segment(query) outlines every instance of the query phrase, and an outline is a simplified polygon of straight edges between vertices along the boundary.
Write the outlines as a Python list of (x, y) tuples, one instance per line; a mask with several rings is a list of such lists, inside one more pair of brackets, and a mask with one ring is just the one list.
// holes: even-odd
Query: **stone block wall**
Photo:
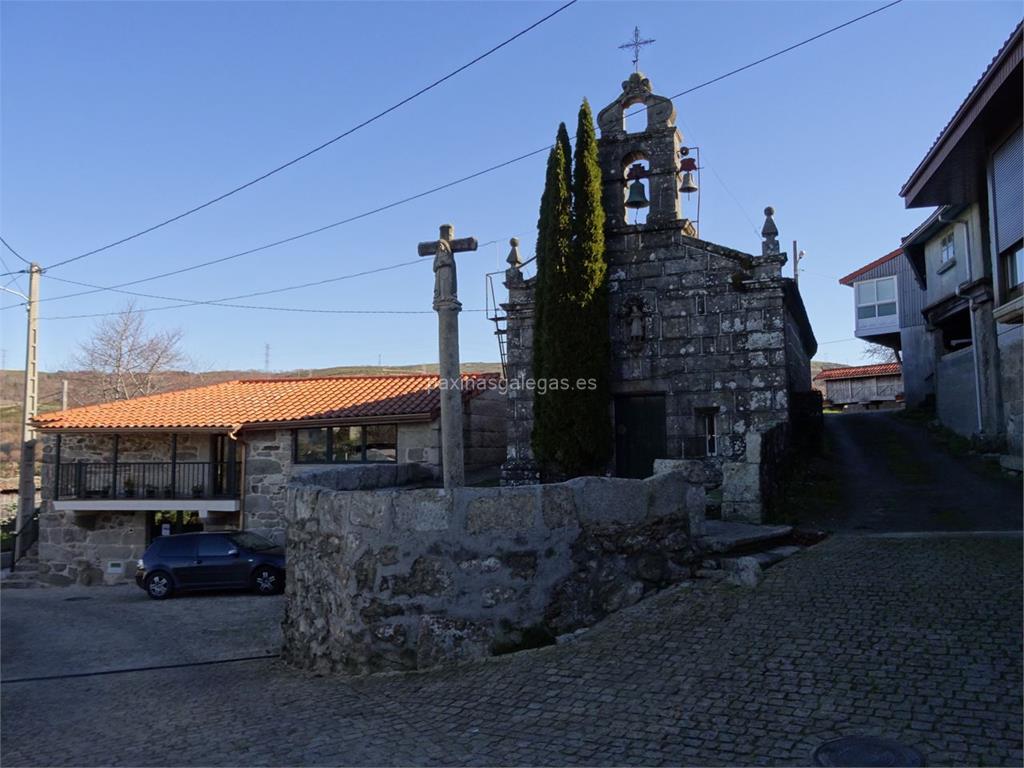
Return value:
[(771, 517), (775, 504), (781, 493), (782, 481), (785, 475), (790, 455), (791, 430), (789, 423), (780, 423), (762, 433), (748, 435), (745, 454), (737, 460), (726, 462), (722, 468), (723, 475), (721, 516), (723, 520), (760, 524)]
[(534, 313), (535, 309), (534, 294), (536, 278), (525, 279), (519, 267), (512, 267), (506, 271), (505, 285), (509, 293), (509, 302), (502, 307), (507, 312), (506, 355), (506, 376), (508, 387), (506, 400), (507, 438), (506, 460), (502, 467), (502, 483), (506, 485), (528, 485), (540, 482), (540, 473), (534, 457), (532, 444), (534, 391), (526, 387), (526, 383), (533, 380)]
[(703, 486), (689, 482), (685, 472), (670, 472), (645, 480), (582, 477), (562, 484), (490, 488), (335, 491), (326, 477), (297, 478), (288, 489), (285, 657), (292, 664), (319, 672), (359, 673), (426, 667), (443, 662), (488, 655), (587, 626), (608, 613), (637, 601), (647, 592), (690, 575), (694, 552), (693, 537), (702, 533), (705, 498)]
[(500, 466), (506, 459), (508, 433), (507, 428), (506, 397), (500, 390), (496, 388), (480, 393), (466, 401), (464, 407), (464, 436), (465, 466), (467, 471)]
[[(50, 502), (44, 502), (40, 511), (39, 528), (39, 577), (42, 582), (59, 586), (78, 584), (89, 586), (120, 583), (134, 579), (136, 560), (141, 558), (146, 548), (147, 512), (116, 512), (78, 513), (71, 511), (55, 511)], [(120, 572), (111, 572), (110, 565), (115, 562), (123, 564)]]
[[(699, 435), (701, 412), (716, 410), (719, 455), (705, 459), (718, 472), (724, 463), (746, 456), (746, 436), (764, 431), (788, 419), (790, 381), (786, 339), (787, 313), (777, 259), (764, 260), (691, 237), (683, 221), (674, 226), (623, 227), (608, 237), (609, 279), (612, 343), (612, 389), (615, 394), (663, 392), (666, 399), (666, 458), (684, 458), (684, 440)], [(644, 327), (642, 342), (632, 338), (629, 316), (633, 306), (642, 307)]]
[(286, 488), (292, 472), (293, 458), (293, 440), (292, 431), (288, 429), (270, 429), (257, 431), (245, 431), (241, 438), (245, 452), (244, 475), (244, 486), (242, 494), (242, 507), (244, 515), (244, 527), (283, 545), (285, 538), (285, 514)]

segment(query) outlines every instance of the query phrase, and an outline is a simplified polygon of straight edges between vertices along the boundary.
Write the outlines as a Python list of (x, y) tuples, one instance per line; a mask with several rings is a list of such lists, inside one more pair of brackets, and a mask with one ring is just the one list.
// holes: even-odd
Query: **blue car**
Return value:
[(285, 575), (285, 554), (283, 548), (261, 536), (247, 531), (226, 531), (213, 533), (187, 533), (160, 537), (151, 544), (137, 564), (136, 583), (153, 599), (166, 599), (176, 592), (213, 589), (250, 589), (260, 595), (274, 594), (283, 590)]

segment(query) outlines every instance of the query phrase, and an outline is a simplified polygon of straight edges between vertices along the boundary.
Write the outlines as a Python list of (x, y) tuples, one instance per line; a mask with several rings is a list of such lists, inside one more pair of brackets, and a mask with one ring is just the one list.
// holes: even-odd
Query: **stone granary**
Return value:
[[(658, 460), (672, 459), (704, 474), (708, 487), (722, 486), (722, 518), (760, 522), (783, 457), (798, 434), (814, 428), (821, 398), (812, 390), (809, 363), (817, 345), (795, 282), (780, 273), (788, 257), (780, 250), (772, 208), (767, 208), (761, 253), (756, 256), (699, 238), (698, 223), (682, 216), (680, 183), (694, 167), (676, 124), (676, 112), (671, 100), (653, 93), (650, 81), (639, 71), (623, 83), (622, 93), (599, 114), (599, 154), (602, 167), (610, 302), (607, 330), (612, 340), (610, 417), (615, 425), (614, 459), (608, 471), (623, 477), (650, 477)], [(525, 278), (514, 250), (507, 273), (508, 379), (531, 379), (535, 278)], [(509, 385), (509, 448), (502, 481), (513, 486), (540, 480), (531, 447), (533, 389)], [(627, 183), (642, 183), (650, 206), (644, 221), (627, 221)], [(627, 133), (623, 112), (636, 105), (646, 106), (646, 128)]]

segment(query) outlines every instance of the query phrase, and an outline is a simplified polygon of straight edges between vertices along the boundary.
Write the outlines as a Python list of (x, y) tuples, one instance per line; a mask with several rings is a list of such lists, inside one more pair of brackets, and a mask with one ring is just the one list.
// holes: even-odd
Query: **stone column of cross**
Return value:
[(463, 486), (465, 480), (463, 438), (462, 399), (462, 384), (460, 367), (458, 317), (461, 307), (457, 294), (457, 277), (454, 253), (477, 250), (478, 244), (474, 237), (454, 239), (454, 226), (447, 224), (441, 226), (438, 240), (418, 243), (419, 256), (434, 256), (433, 270), (435, 275), (433, 306), (438, 316), (439, 342), (439, 358), (442, 473), (445, 490)]

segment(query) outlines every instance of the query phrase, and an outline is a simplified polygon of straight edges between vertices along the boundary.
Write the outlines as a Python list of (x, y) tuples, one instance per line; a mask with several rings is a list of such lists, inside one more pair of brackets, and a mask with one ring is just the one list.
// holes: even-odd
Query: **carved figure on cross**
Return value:
[(435, 310), (444, 305), (462, 305), (458, 302), (457, 289), (457, 274), (454, 254), (459, 252), (476, 251), (478, 246), (477, 241), (474, 237), (454, 239), (454, 228), (451, 224), (440, 225), (439, 240), (419, 243), (417, 253), (421, 256), (434, 256), (433, 270), (435, 274), (434, 305)]

